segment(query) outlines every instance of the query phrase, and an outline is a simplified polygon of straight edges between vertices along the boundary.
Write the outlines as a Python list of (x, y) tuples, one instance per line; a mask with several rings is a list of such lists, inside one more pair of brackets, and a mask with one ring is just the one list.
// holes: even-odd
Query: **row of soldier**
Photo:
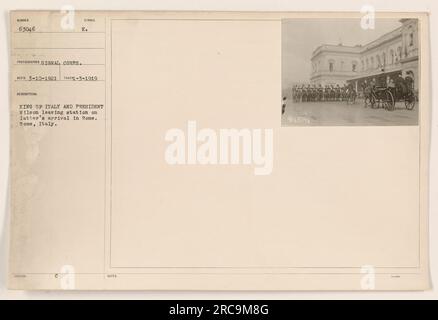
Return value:
[(322, 86), (321, 84), (317, 85), (294, 85), (292, 89), (292, 93), (293, 101), (296, 102), (324, 101), (346, 101), (352, 95), (356, 96), (356, 92), (354, 87), (352, 83), (342, 85), (341, 87), (339, 84), (335, 85), (328, 85)]

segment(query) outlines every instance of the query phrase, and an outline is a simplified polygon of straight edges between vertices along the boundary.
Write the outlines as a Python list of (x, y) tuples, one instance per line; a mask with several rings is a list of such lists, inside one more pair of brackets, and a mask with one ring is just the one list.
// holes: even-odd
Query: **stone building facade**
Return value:
[(310, 79), (312, 84), (333, 85), (342, 85), (348, 82), (353, 82), (359, 92), (365, 80), (369, 81), (375, 79), (378, 84), (385, 85), (388, 78), (394, 78), (401, 74), (404, 77), (412, 77), (415, 90), (418, 90), (419, 77), (418, 60), (419, 56), (418, 37), (418, 21), (415, 19), (404, 19), (400, 21), (402, 25), (398, 28), (365, 45), (347, 46), (341, 44), (337, 45), (322, 45), (315, 49), (311, 58), (312, 70)]

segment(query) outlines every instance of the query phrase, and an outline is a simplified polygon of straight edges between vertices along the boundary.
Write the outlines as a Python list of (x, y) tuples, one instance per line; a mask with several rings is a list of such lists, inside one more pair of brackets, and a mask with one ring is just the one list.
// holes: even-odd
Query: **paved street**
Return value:
[(418, 104), (417, 102), (413, 110), (406, 110), (403, 102), (397, 102), (394, 111), (389, 111), (382, 109), (377, 109), (365, 108), (362, 100), (358, 100), (354, 105), (349, 105), (345, 102), (313, 102), (293, 103), (289, 98), (286, 102), (286, 107), (285, 112), (282, 117), (282, 126), (302, 126), (313, 125), (317, 126), (326, 125), (418, 125)]

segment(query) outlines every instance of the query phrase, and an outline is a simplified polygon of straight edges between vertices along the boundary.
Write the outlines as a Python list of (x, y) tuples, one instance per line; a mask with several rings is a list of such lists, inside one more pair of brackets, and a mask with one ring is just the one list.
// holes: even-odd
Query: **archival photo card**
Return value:
[(377, 13), (374, 20), (358, 12), (201, 12), (79, 11), (67, 13), (55, 11), (10, 11), (10, 132), (11, 136), (10, 199), (11, 220), (8, 288), (18, 290), (152, 290), (293, 291), (428, 290), (431, 286), (429, 274), (428, 193), (430, 108), (428, 15), (424, 13)]

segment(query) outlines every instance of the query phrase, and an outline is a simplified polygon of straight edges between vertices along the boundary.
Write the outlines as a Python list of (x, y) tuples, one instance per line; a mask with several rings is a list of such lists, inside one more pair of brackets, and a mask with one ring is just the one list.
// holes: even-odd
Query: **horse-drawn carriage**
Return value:
[(364, 95), (365, 99), (364, 104), (365, 107), (370, 107), (374, 109), (383, 108), (389, 111), (395, 110), (395, 103), (399, 101), (404, 102), (405, 107), (408, 111), (414, 109), (415, 105), (417, 99), (413, 87), (413, 82), (409, 79), (404, 80), (401, 78), (395, 85), (391, 86), (377, 87), (370, 85), (364, 89)]

